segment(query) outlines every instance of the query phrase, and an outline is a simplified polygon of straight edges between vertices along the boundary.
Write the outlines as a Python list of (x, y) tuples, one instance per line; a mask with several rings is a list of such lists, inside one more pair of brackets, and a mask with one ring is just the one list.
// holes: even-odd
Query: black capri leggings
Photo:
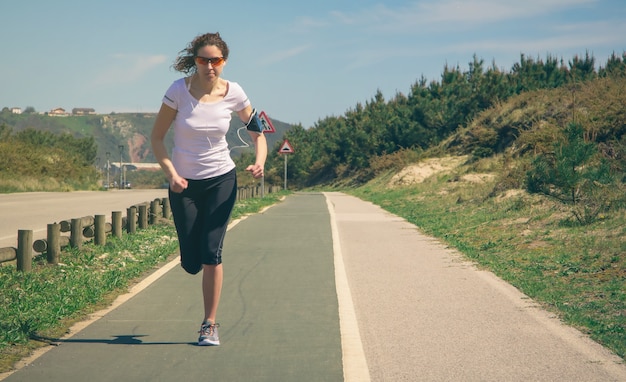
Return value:
[(175, 193), (169, 190), (170, 203), (173, 217), (178, 236), (181, 260), (181, 264), (185, 271), (191, 274), (197, 274), (202, 268), (202, 264), (215, 265), (223, 263), (221, 255), (223, 242), (230, 216), (236, 200), (237, 190), (236, 170), (235, 169), (223, 175), (203, 180), (188, 180), (188, 187), (181, 193)]

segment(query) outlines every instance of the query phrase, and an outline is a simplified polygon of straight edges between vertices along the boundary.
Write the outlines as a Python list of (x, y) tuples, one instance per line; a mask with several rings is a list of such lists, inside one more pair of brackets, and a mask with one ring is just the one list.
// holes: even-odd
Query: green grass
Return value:
[[(9, 370), (15, 362), (36, 348), (45, 344), (36, 339), (42, 337), (57, 338), (63, 335), (73, 323), (85, 318), (87, 314), (107, 306), (114, 298), (123, 293), (134, 283), (155, 270), (177, 254), (178, 246), (175, 230), (171, 220), (136, 231), (133, 235), (124, 234), (121, 239), (109, 237), (105, 246), (97, 246), (87, 242), (80, 250), (72, 249), (64, 250), (58, 266), (47, 265), (44, 256), (35, 257), (32, 273), (17, 272), (15, 265), (0, 266), (0, 302), (3, 308), (0, 312), (0, 372)], [(289, 192), (280, 192), (267, 195), (263, 198), (256, 198), (238, 201), (231, 216), (233, 220), (258, 211), (277, 202)]]
[[(427, 234), (433, 236), (454, 247), (479, 266), (490, 270), (556, 314), (567, 323), (576, 327), (623, 358), (626, 357), (626, 240), (626, 215), (623, 209), (585, 226), (579, 225), (568, 210), (553, 200), (520, 191), (509, 195), (492, 195), (496, 182), (472, 183), (441, 175), (433, 175), (424, 182), (402, 187), (389, 187), (389, 177), (382, 177), (362, 187), (347, 192), (374, 203), (414, 224)], [(469, 169), (456, 169), (461, 173)]]
[(41, 177), (39, 178), (24, 176), (18, 178), (0, 173), (0, 193), (35, 192), (70, 192), (80, 190), (88, 190), (95, 191), (103, 189), (94, 182), (88, 181), (82, 182), (70, 179), (60, 180), (50, 177), (45, 178)]

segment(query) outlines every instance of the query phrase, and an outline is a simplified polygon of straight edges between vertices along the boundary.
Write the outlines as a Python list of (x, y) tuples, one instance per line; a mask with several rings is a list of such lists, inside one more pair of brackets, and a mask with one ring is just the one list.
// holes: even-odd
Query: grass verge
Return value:
[[(59, 266), (49, 266), (42, 255), (33, 261), (33, 271), (28, 273), (18, 272), (14, 266), (0, 266), (0, 301), (3, 307), (0, 311), (0, 373), (9, 371), (18, 360), (28, 355), (35, 349), (47, 345), (36, 338), (60, 338), (75, 323), (83, 319), (88, 315), (111, 304), (116, 297), (124, 293), (134, 284), (177, 255), (178, 245), (175, 230), (171, 221), (161, 221), (161, 223), (138, 231), (132, 235), (123, 235), (120, 239), (109, 237), (105, 246), (96, 246), (87, 242), (80, 250), (70, 249), (63, 251)], [(289, 192), (282, 192), (236, 202), (232, 215), (232, 221), (276, 203)]]

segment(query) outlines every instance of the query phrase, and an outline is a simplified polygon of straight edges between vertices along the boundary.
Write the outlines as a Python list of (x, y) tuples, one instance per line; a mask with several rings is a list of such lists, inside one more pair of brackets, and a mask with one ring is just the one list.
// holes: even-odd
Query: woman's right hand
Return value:
[(188, 184), (188, 180), (177, 175), (174, 175), (170, 180), (170, 188), (173, 192), (177, 193), (181, 193), (183, 190), (187, 188)]

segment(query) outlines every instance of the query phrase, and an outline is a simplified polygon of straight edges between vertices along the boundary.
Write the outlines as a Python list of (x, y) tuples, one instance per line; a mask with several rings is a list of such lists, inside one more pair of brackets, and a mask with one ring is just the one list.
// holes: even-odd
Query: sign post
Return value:
[[(285, 139), (279, 150), (279, 154), (293, 154), (294, 152), (293, 148), (290, 144), (287, 139)], [(284, 155), (284, 190), (287, 190), (287, 156), (289, 155)]]

